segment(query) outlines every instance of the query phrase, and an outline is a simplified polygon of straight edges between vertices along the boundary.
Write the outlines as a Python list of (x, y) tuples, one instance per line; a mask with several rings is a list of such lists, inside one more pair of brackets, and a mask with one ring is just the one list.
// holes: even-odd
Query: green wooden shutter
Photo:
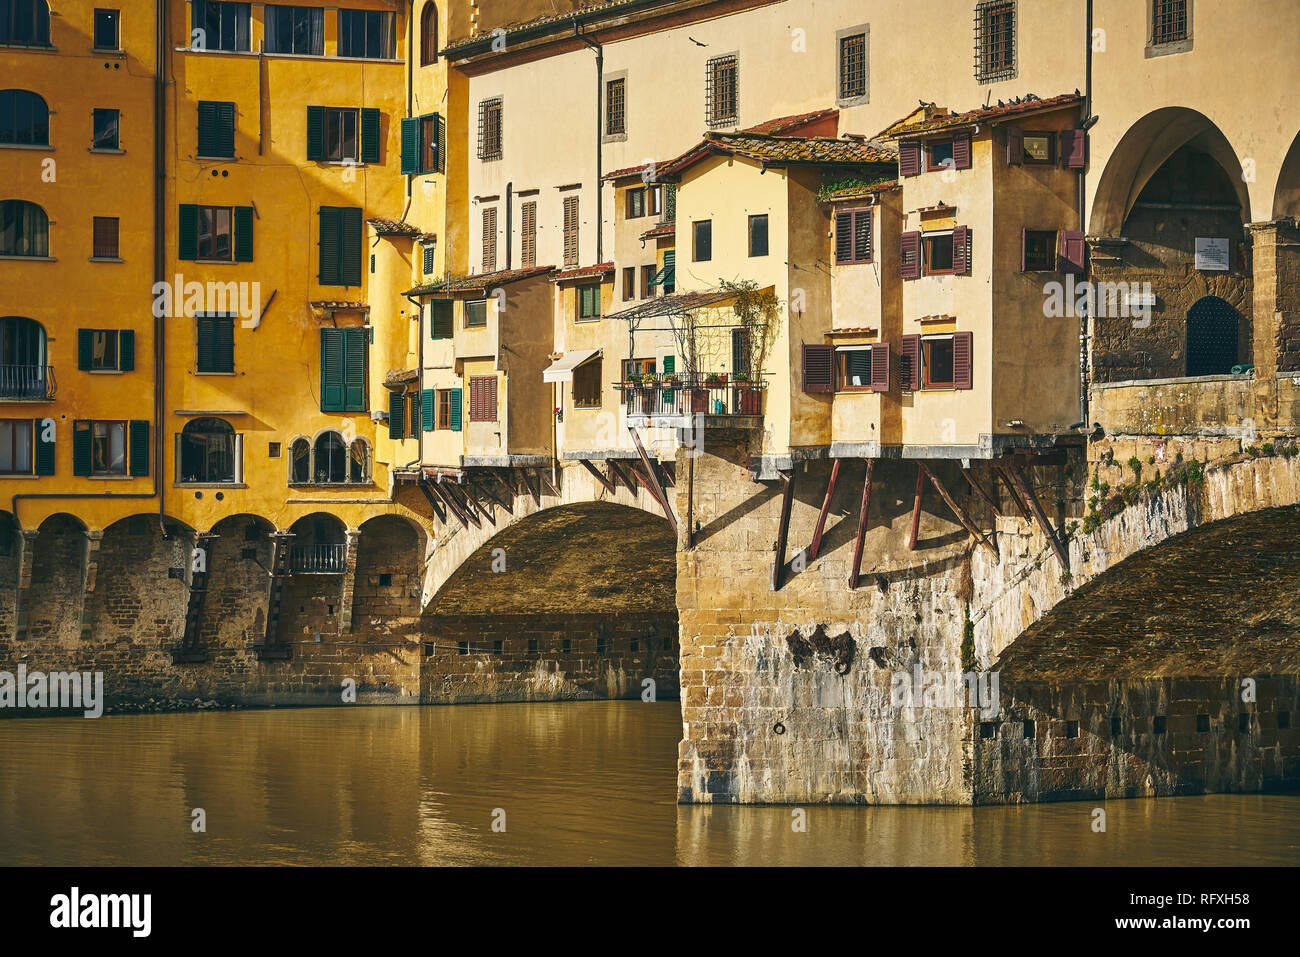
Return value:
[(234, 158), (235, 154), (234, 140), (235, 124), (235, 104), (231, 102), (220, 102), (215, 105), (215, 112), (216, 126), (213, 145), (217, 151), (209, 155), (223, 157)]
[(453, 313), (453, 302), (449, 300), (430, 301), (430, 331), (431, 339), (450, 339), (454, 336)]
[(345, 410), (344, 355), (344, 330), (336, 329), (322, 329), (321, 334), (321, 410), (327, 412), (340, 412)]
[(43, 435), (44, 431), (43, 418), (33, 419), (33, 431), (35, 442), (35, 474), (39, 476), (55, 475), (55, 460), (56, 445), (54, 440), (44, 441)]
[(450, 426), (453, 431), (462, 431), (462, 389), (457, 388), (449, 390), (449, 412)]
[(217, 123), (217, 103), (208, 101), (199, 101), (197, 105), (197, 143), (196, 150), (198, 156), (217, 156), (214, 145)]
[(78, 370), (91, 370), (93, 362), (93, 330), (78, 329)]
[(236, 262), (248, 262), (253, 260), (253, 207), (238, 206), (234, 208), (233, 214), (234, 238), (234, 254)]
[[(675, 372), (675, 356), (671, 355), (665, 355), (662, 360), (662, 374), (667, 375)], [(671, 390), (662, 391), (662, 400), (665, 405), (671, 405), (675, 400), (675, 392)]]
[(149, 476), (149, 464), (150, 422), (146, 420), (131, 420), (129, 424), (129, 475), (134, 476)]
[(89, 476), (91, 472), (91, 422), (87, 420), (76, 420), (73, 424), (73, 476)]
[(233, 335), (234, 321), (233, 317), (219, 317), (212, 320), (214, 329), (213, 352), (214, 372), (234, 372), (233, 349)]
[(356, 412), (365, 411), (367, 407), (366, 380), (369, 331), (365, 329), (355, 328), (344, 330), (343, 350), (343, 395), (344, 411)]
[[(197, 259), (198, 221), (198, 206), (193, 204), (180, 204), (178, 218), (178, 260), (193, 260)], [(180, 296), (182, 290), (174, 290), (174, 295)]]
[(119, 334), (119, 370), (124, 371), (132, 371), (134, 367), (134, 330), (122, 330)]
[(363, 256), (362, 210), (358, 208), (342, 208), (340, 218), (340, 270), (342, 284), (346, 286), (360, 286), (362, 278)]
[(389, 437), (393, 439), (403, 439), (405, 431), (404, 413), (405, 409), (405, 394), (401, 392), (389, 392), (389, 408), (388, 431)]
[(432, 389), (426, 389), (422, 391), (421, 409), (422, 413), (422, 427), (425, 432), (434, 431), (436, 405), (435, 400), (435, 391)]
[(339, 272), (339, 235), (340, 209), (333, 207), (321, 207), (319, 213), (319, 264), (318, 281), (323, 285), (340, 285)]
[(380, 111), (375, 108), (361, 108), (361, 162), (366, 163), (380, 163)]
[(196, 321), (197, 327), (196, 368), (198, 372), (210, 372), (217, 371), (215, 367), (215, 321), (210, 317), (199, 316)]
[(324, 136), (324, 108), (320, 106), (307, 106), (307, 161), (324, 161), (325, 157)]
[(415, 117), (408, 117), (401, 120), (400, 135), (401, 168), (400, 172), (405, 175), (419, 173), (419, 129), (420, 119)]
[(434, 114), (438, 117), (435, 124), (437, 129), (437, 137), (435, 163), (435, 171), (441, 173), (445, 173), (445, 153), (446, 131), (445, 120), (439, 115)]

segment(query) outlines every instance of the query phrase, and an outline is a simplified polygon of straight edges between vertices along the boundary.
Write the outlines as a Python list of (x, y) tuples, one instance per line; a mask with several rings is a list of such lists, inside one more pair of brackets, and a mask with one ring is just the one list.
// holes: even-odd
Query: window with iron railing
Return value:
[(738, 56), (733, 54), (710, 59), (706, 65), (706, 123), (711, 127), (734, 125), (738, 118)]
[(977, 6), (975, 18), (976, 43), (975, 48), (976, 63), (975, 67), (976, 77), (982, 83), (1014, 78), (1016, 74), (1016, 9), (1014, 0), (987, 0)]
[(1155, 45), (1182, 41), (1189, 38), (1188, 0), (1152, 0), (1152, 28), (1151, 43)]
[(502, 132), (502, 121), (503, 103), (502, 98), (496, 97), (479, 102), (478, 146), (477, 155), (479, 160), (493, 160), (500, 159), (503, 153)]
[(625, 86), (626, 82), (625, 78), (610, 79), (606, 84), (605, 123), (605, 131), (606, 135), (626, 134)]
[(841, 37), (839, 47), (839, 99), (847, 99), (863, 96), (867, 93), (866, 51), (866, 33), (862, 33)]

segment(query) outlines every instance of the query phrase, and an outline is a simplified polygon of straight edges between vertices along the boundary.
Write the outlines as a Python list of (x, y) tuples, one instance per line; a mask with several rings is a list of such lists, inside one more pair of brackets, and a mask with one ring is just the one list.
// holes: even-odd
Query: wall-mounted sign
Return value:
[(1195, 243), (1195, 266), (1196, 270), (1219, 271), (1225, 271), (1229, 270), (1230, 242), (1229, 238), (1211, 238), (1197, 237)]

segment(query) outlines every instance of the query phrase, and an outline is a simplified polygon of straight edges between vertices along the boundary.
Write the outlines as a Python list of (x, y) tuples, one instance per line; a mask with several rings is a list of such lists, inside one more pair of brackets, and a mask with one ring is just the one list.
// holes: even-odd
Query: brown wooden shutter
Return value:
[(899, 274), (901, 279), (915, 279), (921, 276), (921, 233), (917, 231), (903, 233), (900, 238), (900, 249)]
[(1007, 127), (1006, 131), (1007, 141), (1007, 165), (1019, 166), (1023, 165), (1024, 150), (1023, 143), (1023, 130), (1018, 127)]
[(838, 212), (835, 217), (835, 255), (836, 263), (841, 264), (853, 262), (853, 212)]
[(953, 372), (955, 389), (972, 389), (972, 361), (973, 333), (969, 331), (955, 332), (953, 340)]
[(1058, 266), (1061, 271), (1067, 273), (1082, 274), (1085, 270), (1085, 249), (1084, 234), (1079, 231), (1063, 230), (1058, 233)]
[(890, 388), (890, 347), (888, 343), (879, 343), (872, 346), (870, 352), (870, 384), (873, 392), (888, 392)]
[(536, 265), (536, 202), (523, 203), (521, 219), (521, 267), (532, 267)]
[(564, 200), (563, 209), (563, 265), (570, 266), (578, 266), (579, 254), (578, 238), (579, 218), (578, 197), (569, 197)]
[(952, 257), (954, 274), (961, 275), (967, 275), (970, 271), (969, 238), (969, 228), (960, 225), (954, 227), (953, 236), (953, 252)]
[(1027, 268), (1027, 239), (1028, 229), (1022, 226), (1021, 234), (1020, 255), (1020, 269), (1023, 273)]
[(918, 391), (921, 387), (921, 336), (916, 334), (902, 336), (900, 359), (900, 378), (903, 391)]
[(1083, 169), (1086, 162), (1086, 133), (1082, 130), (1063, 130), (1059, 134), (1058, 152), (1061, 166), (1071, 169)]
[(810, 393), (828, 393), (834, 391), (834, 348), (828, 345), (803, 345), (803, 391)]
[(971, 142), (971, 134), (967, 132), (959, 132), (954, 135), (953, 144), (953, 159), (955, 169), (961, 170), (970, 169), (972, 165)]
[(872, 241), (872, 229), (873, 213), (871, 209), (864, 209), (854, 212), (853, 235), (853, 258), (855, 262), (868, 263), (873, 262)]
[(919, 140), (909, 140), (899, 143), (899, 171), (902, 176), (915, 176), (921, 172), (921, 144)]

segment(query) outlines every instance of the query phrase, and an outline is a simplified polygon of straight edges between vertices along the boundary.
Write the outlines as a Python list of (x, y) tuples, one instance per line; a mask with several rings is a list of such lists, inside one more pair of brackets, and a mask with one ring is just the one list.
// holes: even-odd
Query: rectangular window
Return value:
[(94, 48), (98, 50), (120, 50), (120, 10), (95, 8), (94, 13)]
[(199, 101), (197, 105), (197, 155), (201, 157), (231, 158), (235, 156), (234, 142), (235, 114), (235, 103), (226, 101)]
[[(422, 262), (422, 273), (427, 276), (433, 274), (435, 267), (435, 259), (436, 245), (433, 243), (421, 244)], [(373, 261), (374, 257), (372, 255), (372, 274), (373, 272)]]
[(1033, 230), (1025, 230), (1024, 236), (1023, 271), (1055, 271), (1057, 267), (1056, 259), (1057, 235), (1055, 231)]
[(769, 251), (768, 244), (768, 215), (750, 215), (748, 232), (749, 242), (749, 257), (755, 257), (767, 256)]
[(975, 23), (976, 35), (976, 77), (981, 83), (1015, 77), (1016, 73), (1015, 27), (1016, 13), (1014, 0), (987, 0), (977, 6)]
[(93, 217), (92, 257), (98, 259), (115, 259), (119, 257), (119, 219), (115, 217)]
[(953, 255), (953, 234), (949, 232), (933, 234), (923, 234), (923, 242), (925, 275), (935, 275), (952, 274), (954, 270)]
[(464, 324), (465, 328), (485, 327), (487, 323), (487, 300), (475, 300), (464, 302)]
[(393, 19), (391, 14), (381, 11), (340, 10), (338, 12), (338, 56), (379, 59), (394, 59)]
[(368, 366), (369, 330), (355, 327), (321, 329), (321, 412), (365, 412), (368, 406), (367, 370)]
[(325, 108), (324, 113), (325, 157), (326, 161), (341, 162), (359, 162), (359, 109)]
[(530, 268), (536, 266), (536, 211), (537, 205), (534, 200), (521, 205), (521, 254), (520, 265), (524, 268)]
[(626, 219), (640, 218), (646, 215), (646, 190), (643, 186), (626, 190)]
[(91, 475), (127, 475), (127, 425), (125, 421), (108, 421), (96, 420), (91, 422)]
[(636, 267), (624, 267), (622, 271), (622, 297), (624, 301), (634, 300), (636, 296)]
[(453, 318), (454, 303), (449, 300), (431, 301), (429, 305), (430, 317), (430, 334), (432, 339), (450, 339), (454, 337)]
[(661, 281), (663, 293), (666, 295), (672, 294), (675, 290), (675, 250), (665, 250), (663, 258), (663, 265)]
[(645, 298), (653, 295), (653, 284), (657, 270), (655, 264), (650, 264), (641, 266), (641, 298)]
[(443, 389), (437, 391), (437, 429), (442, 430), (450, 430), (451, 426), (451, 390)]
[(321, 56), (324, 52), (323, 8), (267, 4), (265, 8), (265, 25), (266, 33), (265, 48), (267, 53), (310, 55)]
[(838, 211), (835, 215), (835, 260), (837, 264), (872, 263), (872, 210), (868, 208)]
[(230, 373), (234, 371), (233, 356), (233, 339), (234, 317), (226, 315), (214, 316), (201, 315), (196, 317), (197, 340), (196, 359), (196, 371), (200, 373)]
[(838, 377), (837, 388), (841, 391), (868, 391), (872, 389), (871, 368), (871, 349), (867, 347), (842, 349), (837, 351), (837, 373)]
[(481, 101), (479, 105), (478, 146), (478, 159), (483, 160), (496, 160), (502, 157), (503, 149), (502, 136), (503, 132), (502, 125), (503, 102), (501, 97), (497, 97)]
[(420, 173), (444, 172), (443, 158), (444, 122), (440, 114), (429, 114), (420, 118)]
[(579, 197), (565, 198), (563, 206), (563, 266), (577, 266), (579, 258)]
[(623, 361), (623, 381), (636, 381), (644, 375), (655, 375), (656, 363), (654, 359), (632, 359)]
[(738, 58), (735, 54), (709, 59), (706, 65), (706, 124), (712, 128), (736, 124), (738, 117)]
[(497, 376), (473, 376), (469, 378), (470, 396), (470, 421), (497, 421), (498, 404), (497, 399)]
[(0, 474), (19, 474), (28, 475), (33, 473), (33, 419), (9, 419), (0, 421)]
[(1186, 40), (1189, 35), (1187, 0), (1152, 0), (1152, 44), (1170, 43)]
[(603, 379), (601, 358), (596, 357), (575, 368), (573, 379), (573, 399), (575, 408), (586, 409), (599, 408), (602, 403), (602, 393)]
[(866, 49), (866, 33), (841, 36), (839, 44), (839, 98), (842, 100), (865, 96), (867, 91)]
[(89, 361), (86, 367), (92, 371), (120, 371), (119, 348), (120, 330), (81, 330), (80, 333), (88, 336)]
[(711, 242), (712, 238), (711, 225), (711, 220), (693, 221), (693, 261), (702, 262), (711, 260)]
[(216, 50), (234, 52), (248, 52), (249, 48), (250, 3), (216, 2), (212, 0), (192, 0), (192, 21), (191, 48), (197, 50)]
[(92, 149), (101, 150), (119, 150), (119, 111), (114, 109), (93, 109), (93, 132)]
[(218, 207), (198, 206), (198, 247), (197, 258), (201, 260), (222, 261), (233, 261), (233, 224), (232, 207)]
[(926, 143), (927, 171), (939, 171), (954, 167), (953, 141), (949, 139), (932, 141)]
[(954, 388), (954, 360), (953, 335), (926, 337), (922, 339), (923, 361), (923, 388)]
[(599, 319), (601, 314), (601, 285), (586, 285), (577, 287), (578, 310), (577, 317), (578, 321)]
[(646, 213), (649, 215), (659, 215), (662, 207), (662, 185), (657, 184), (647, 187), (646, 204)]
[(492, 272), (496, 270), (497, 231), (497, 211), (495, 207), (482, 209), (482, 272)]
[(605, 131), (606, 135), (618, 135), (626, 133), (625, 99), (625, 78), (619, 78), (607, 81), (606, 88)]
[(331, 207), (321, 206), (319, 213), (319, 227), (320, 233), (318, 282), (323, 285), (361, 286), (363, 266), (362, 209), (352, 207)]

